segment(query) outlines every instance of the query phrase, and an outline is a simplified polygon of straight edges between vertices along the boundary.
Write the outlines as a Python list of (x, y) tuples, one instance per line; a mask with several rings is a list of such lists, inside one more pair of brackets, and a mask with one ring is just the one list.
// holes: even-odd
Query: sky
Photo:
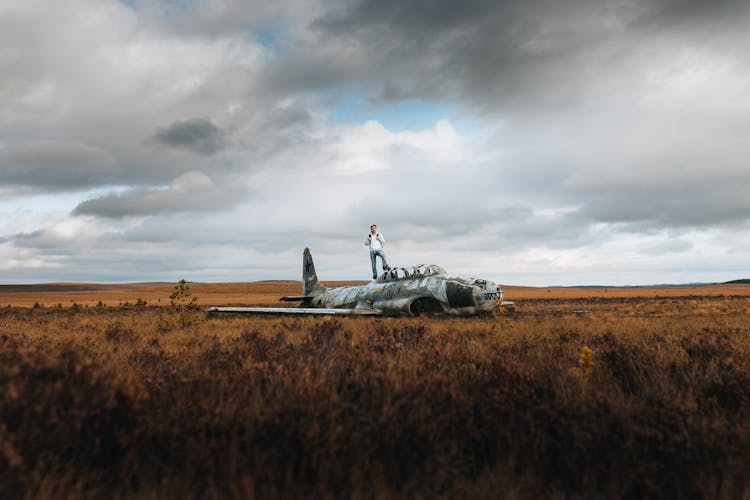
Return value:
[(370, 279), (369, 256), (364, 241), (370, 224), (377, 223), (387, 241), (385, 248), (390, 265), (439, 264), (453, 274), (480, 276), (513, 285), (632, 285), (721, 281), (749, 277), (750, 243), (750, 2), (725, 0), (560, 0), (538, 1), (470, 0), (280, 0), (275, 2), (230, 0), (0, 0), (0, 282), (245, 281), (300, 278), (302, 248), (311, 247), (320, 279)]

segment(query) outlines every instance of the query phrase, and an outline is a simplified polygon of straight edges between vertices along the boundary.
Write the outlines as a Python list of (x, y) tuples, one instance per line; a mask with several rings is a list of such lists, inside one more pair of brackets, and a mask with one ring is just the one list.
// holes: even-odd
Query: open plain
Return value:
[[(556, 288), (504, 287), (507, 299), (517, 301), (516, 309), (476, 318), (207, 317), (200, 311), (169, 304), (174, 283), (118, 285), (5, 285), (0, 293), (0, 497), (95, 498), (410, 497), (618, 497), (746, 498), (750, 497), (750, 285), (736, 285), (654, 288)], [(277, 305), (277, 296), (299, 293), (299, 281), (225, 284), (189, 284), (200, 305)]]

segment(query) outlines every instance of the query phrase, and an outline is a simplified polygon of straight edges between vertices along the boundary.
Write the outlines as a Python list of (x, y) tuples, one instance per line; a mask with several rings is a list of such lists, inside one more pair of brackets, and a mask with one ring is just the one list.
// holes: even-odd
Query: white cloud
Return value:
[(200, 171), (190, 171), (178, 177), (166, 189), (136, 189), (119, 193), (109, 194), (82, 202), (73, 210), (73, 215), (90, 215), (113, 218), (132, 216), (141, 216), (202, 211), (222, 211), (236, 204), (242, 192), (235, 187), (226, 186), (222, 189), (218, 188), (210, 178)]

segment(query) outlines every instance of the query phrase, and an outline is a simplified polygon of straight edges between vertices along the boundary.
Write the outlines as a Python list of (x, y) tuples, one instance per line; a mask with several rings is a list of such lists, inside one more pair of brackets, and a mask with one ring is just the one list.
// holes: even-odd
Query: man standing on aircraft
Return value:
[(377, 279), (376, 257), (380, 256), (382, 263), (383, 270), (389, 270), (390, 268), (387, 263), (385, 254), (383, 250), (383, 244), (385, 243), (385, 239), (382, 234), (377, 231), (377, 226), (374, 224), (370, 226), (370, 231), (365, 242), (365, 246), (369, 246), (370, 250), (370, 255), (373, 279)]

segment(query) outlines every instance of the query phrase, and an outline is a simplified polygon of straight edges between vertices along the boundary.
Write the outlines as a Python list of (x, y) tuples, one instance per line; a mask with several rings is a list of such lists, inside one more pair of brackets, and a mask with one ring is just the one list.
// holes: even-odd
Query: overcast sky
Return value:
[(273, 1), (215, 0), (0, 0), (0, 282), (107, 281), (248, 281), (266, 279), (299, 279), (302, 248), (310, 246), (322, 279), (369, 279), (369, 256), (363, 241), (372, 222), (385, 234), (388, 259), (393, 265), (440, 264), (451, 273), (482, 276), (507, 284), (544, 285), (606, 284), (623, 285), (726, 280), (750, 276), (750, 3), (745, 1), (653, 0), (448, 1), (444, 0), (289, 0)]

